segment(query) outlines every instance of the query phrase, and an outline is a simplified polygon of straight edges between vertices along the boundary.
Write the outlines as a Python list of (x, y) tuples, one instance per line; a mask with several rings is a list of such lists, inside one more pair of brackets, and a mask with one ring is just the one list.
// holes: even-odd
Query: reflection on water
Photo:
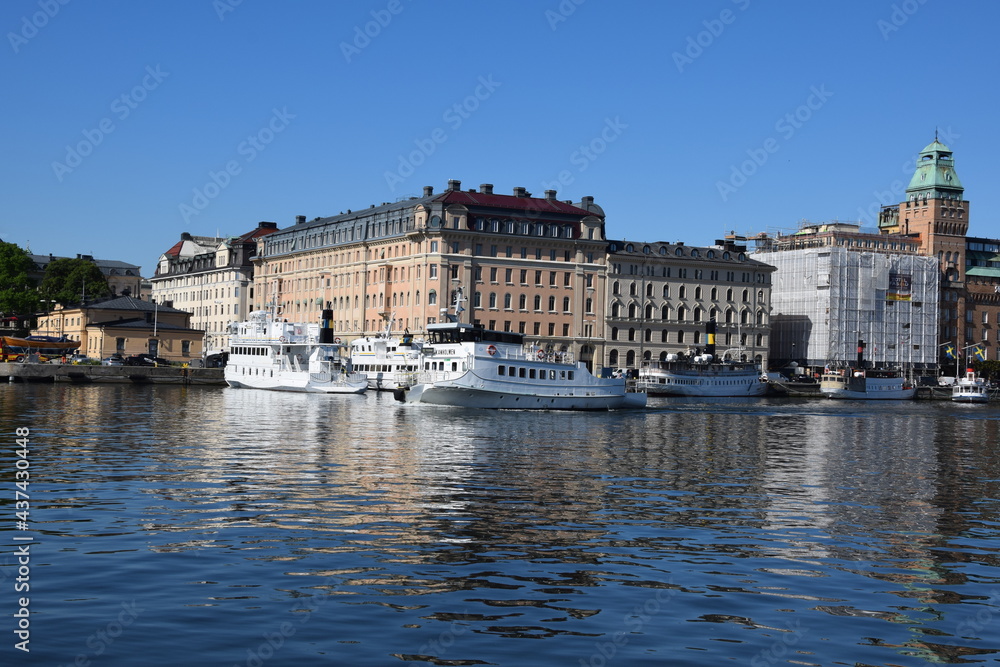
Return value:
[[(87, 660), (109, 664), (263, 664), (613, 665), (828, 664), (912, 665), (996, 660), (1000, 623), (1000, 565), (997, 548), (999, 407), (904, 402), (878, 405), (844, 402), (653, 399), (645, 412), (586, 414), (465, 411), (396, 403), (389, 395), (321, 396), (183, 387), (84, 387), (0, 385), (2, 423), (32, 428), (32, 656), (40, 665)], [(14, 656), (9, 641), (0, 658)]]

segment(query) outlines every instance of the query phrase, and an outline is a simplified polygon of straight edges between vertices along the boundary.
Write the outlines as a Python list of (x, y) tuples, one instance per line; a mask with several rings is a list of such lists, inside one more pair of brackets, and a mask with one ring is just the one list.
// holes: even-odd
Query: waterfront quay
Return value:
[(0, 381), (15, 382), (54, 382), (79, 384), (102, 383), (173, 384), (189, 384), (225, 386), (222, 368), (197, 368), (174, 366), (117, 366), (57, 364), (0, 363)]

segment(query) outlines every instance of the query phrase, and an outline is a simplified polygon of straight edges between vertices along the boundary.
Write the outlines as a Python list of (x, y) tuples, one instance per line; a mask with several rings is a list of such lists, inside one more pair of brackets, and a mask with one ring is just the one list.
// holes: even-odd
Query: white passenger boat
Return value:
[(970, 403), (987, 403), (989, 400), (989, 392), (986, 381), (981, 377), (977, 376), (973, 368), (968, 368), (965, 377), (958, 378), (952, 386), (952, 393), (951, 400), (955, 402)]
[(706, 347), (704, 353), (688, 354), (668, 354), (665, 360), (657, 362), (648, 362), (639, 368), (637, 388), (651, 395), (665, 395), (711, 397), (735, 397), (762, 396), (767, 392), (768, 382), (759, 364), (746, 361), (742, 356), (742, 351), (738, 349), (728, 351), (720, 357), (715, 357), (715, 321), (706, 324)]
[(821, 376), (820, 393), (826, 397), (836, 399), (877, 400), (899, 400), (912, 399), (917, 391), (899, 369), (870, 369), (845, 367), (830, 369)]
[(230, 387), (321, 393), (363, 393), (368, 387), (368, 379), (364, 374), (352, 372), (348, 363), (341, 359), (341, 344), (333, 337), (329, 322), (328, 311), (324, 311), (324, 327), (317, 324), (291, 323), (277, 320), (270, 311), (255, 311), (250, 313), (248, 320), (235, 325), (235, 332), (230, 339), (230, 350), (224, 376)]
[(367, 336), (353, 340), (350, 344), (350, 359), (354, 370), (367, 374), (369, 388), (377, 390), (394, 390), (403, 386), (403, 379), (420, 370), (420, 355), (423, 342), (416, 340), (406, 332), (397, 337), (386, 332), (375, 336)]
[(548, 351), (537, 346), (525, 345), (524, 334), (486, 330), (468, 323), (449, 322), (428, 325), (428, 337), (421, 352), (421, 368), (405, 387), (395, 390), (396, 398), (405, 402), (479, 408), (510, 409), (601, 410), (645, 407), (646, 394), (627, 391), (625, 378), (599, 378), (590, 373), (583, 363), (574, 362), (568, 354)]

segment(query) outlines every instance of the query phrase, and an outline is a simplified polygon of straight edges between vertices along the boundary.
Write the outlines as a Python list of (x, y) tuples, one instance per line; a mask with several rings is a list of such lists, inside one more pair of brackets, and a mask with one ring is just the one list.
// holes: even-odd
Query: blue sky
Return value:
[(390, 201), (459, 179), (465, 189), (492, 182), (497, 192), (557, 190), (561, 200), (591, 195), (606, 211), (609, 237), (705, 245), (730, 230), (743, 233), (795, 228), (800, 221), (853, 220), (870, 227), (881, 200), (898, 202), (912, 173), (912, 160), (937, 129), (955, 153), (956, 168), (971, 202), (970, 235), (1000, 236), (1000, 201), (993, 196), (1000, 140), (997, 118), (1000, 52), (995, 46), (1000, 2), (935, 0), (807, 2), (712, 0), (685, 3), (578, 0), (479, 2), (416, 0), (313, 1), (217, 0), (132, 1), (8, 0), (0, 4), (3, 110), (0, 239), (57, 255), (88, 254), (140, 264), (146, 276), (181, 233), (237, 235), (265, 220), (290, 225), (299, 214), (312, 218)]

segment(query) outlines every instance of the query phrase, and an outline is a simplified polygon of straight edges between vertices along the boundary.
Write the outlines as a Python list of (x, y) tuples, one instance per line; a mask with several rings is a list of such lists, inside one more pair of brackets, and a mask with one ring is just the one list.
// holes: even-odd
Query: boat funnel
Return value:
[(716, 321), (712, 320), (709, 320), (706, 325), (706, 343), (705, 354), (710, 357), (714, 357), (715, 353)]
[(333, 313), (331, 309), (324, 309), (321, 314), (321, 325), (319, 335), (319, 344), (334, 344), (334, 338), (332, 324)]
[(859, 339), (857, 346), (857, 364), (858, 368), (864, 368), (864, 350), (866, 345), (864, 341)]

